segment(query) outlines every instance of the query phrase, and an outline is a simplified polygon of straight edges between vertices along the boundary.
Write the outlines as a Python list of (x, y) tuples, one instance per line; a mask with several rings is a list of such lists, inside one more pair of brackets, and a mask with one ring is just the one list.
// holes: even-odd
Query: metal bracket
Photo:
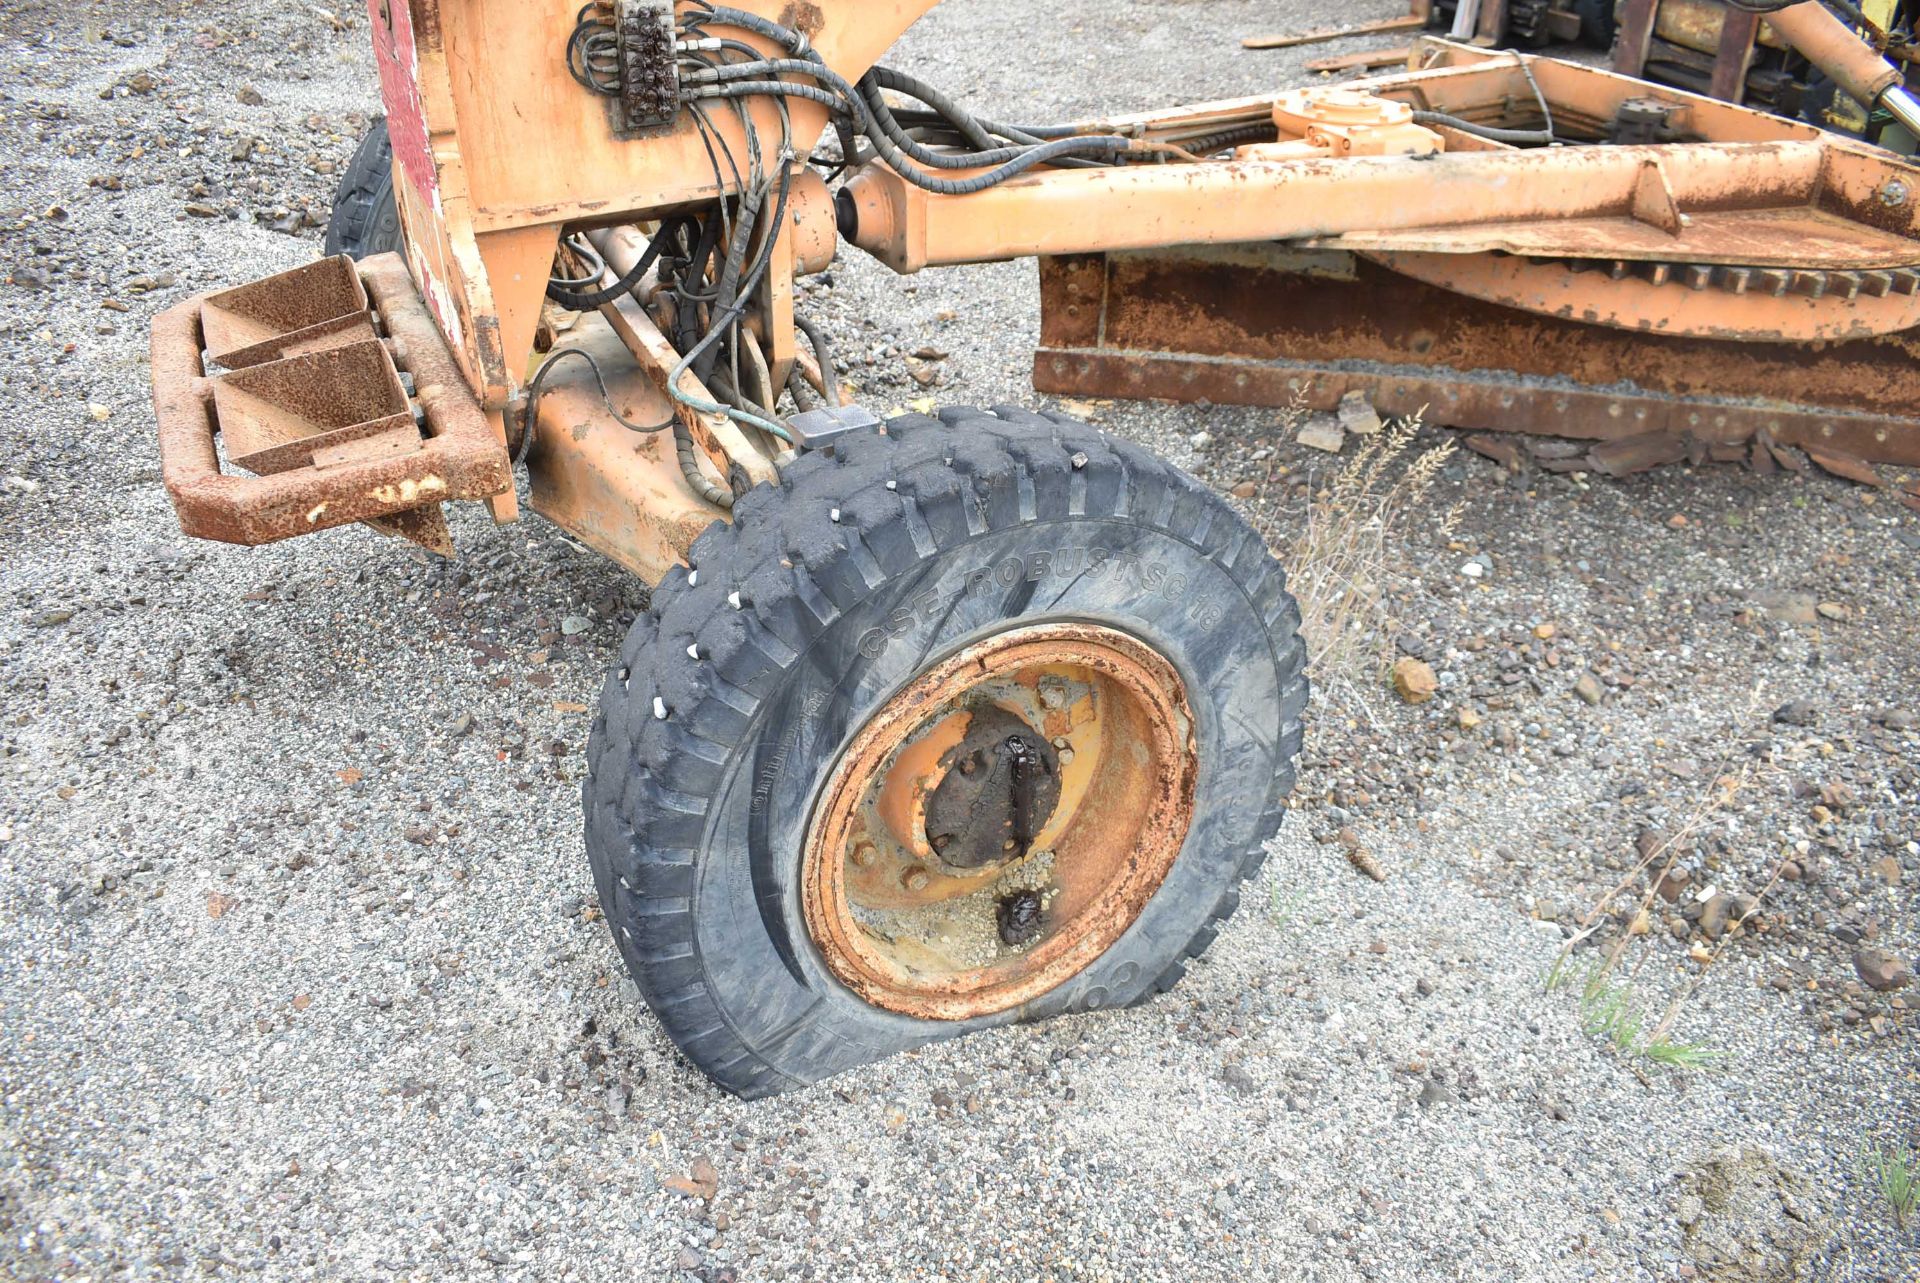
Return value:
[(837, 438), (857, 430), (879, 426), (883, 421), (866, 409), (855, 404), (841, 407), (824, 407), (793, 416), (786, 421), (795, 438), (798, 450), (828, 449)]

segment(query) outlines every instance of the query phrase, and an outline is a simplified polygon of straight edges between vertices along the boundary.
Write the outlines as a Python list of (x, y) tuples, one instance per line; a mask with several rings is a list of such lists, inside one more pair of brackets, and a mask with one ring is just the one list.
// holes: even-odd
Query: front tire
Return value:
[[(1307, 695), (1297, 608), (1263, 539), (1210, 490), (1150, 453), (1072, 420), (1004, 408), (903, 416), (802, 457), (736, 504), (733, 524), (711, 527), (655, 590), (652, 608), (637, 620), (603, 692), (588, 751), (586, 841), (602, 908), (629, 970), (665, 1029), (690, 1060), (730, 1091), (758, 1097), (806, 1084), (935, 1039), (1014, 1021), (1134, 1003), (1172, 985), (1231, 913), (1285, 812)], [(1084, 960), (1047, 973), (1043, 992), (1006, 984), (956, 1005), (881, 998), (854, 984), (807, 903), (809, 872), (843, 755), (896, 699), (962, 652), (1032, 635), (1073, 638), (1078, 630), (1144, 656), (1140, 667), (1180, 689), (1193, 761), (1189, 803), (1161, 864), (1124, 894), (1124, 927), (1079, 943)], [(1127, 738), (1148, 739), (1137, 719)]]

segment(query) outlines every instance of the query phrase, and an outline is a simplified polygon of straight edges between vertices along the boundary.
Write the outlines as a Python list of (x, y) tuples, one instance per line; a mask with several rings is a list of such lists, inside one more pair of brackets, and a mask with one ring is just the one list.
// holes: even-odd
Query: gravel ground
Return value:
[[(362, 15), (249, 0), (155, 6), (17, 0), (6, 5), (0, 327), (7, 401), (0, 497), (0, 1276), (602, 1279), (1914, 1279), (1920, 1247), (1857, 1170), (1864, 1145), (1916, 1140), (1920, 1082), (1912, 993), (1863, 985), (1856, 954), (1914, 960), (1920, 741), (1920, 518), (1837, 480), (1706, 468), (1601, 484), (1457, 456), (1387, 549), (1397, 650), (1436, 669), (1438, 697), (1407, 706), (1369, 669), (1326, 683), (1295, 816), (1236, 919), (1176, 992), (1144, 1008), (978, 1035), (758, 1105), (724, 1098), (678, 1059), (626, 982), (593, 903), (576, 810), (586, 707), (644, 591), (537, 520), (497, 530), (476, 510), (454, 515), (462, 559), (447, 565), (358, 529), (251, 552), (181, 538), (158, 480), (144, 363), (147, 318), (187, 292), (311, 260), (333, 180), (377, 102)], [(1056, 118), (1296, 83), (1308, 52), (1243, 54), (1237, 36), (1322, 22), (1327, 6), (1288, 2), (1010, 5), (952, 0), (908, 35), (897, 61), (1006, 117)], [(1030, 263), (898, 279), (855, 258), (810, 295), (869, 402), (1036, 400), (1025, 380), (1038, 317)], [(1714, 1073), (1677, 1073), (1585, 1031), (1579, 986), (1547, 987), (1552, 961), (1588, 905), (1631, 870), (1642, 831), (1676, 835), (1681, 869), (1624, 957), (1648, 1024), (1684, 993), (1672, 1036), (1727, 1053)], [(1290, 441), (1271, 412), (1097, 403), (1080, 410), (1238, 492), (1285, 547), (1332, 461)], [(1778, 874), (1751, 929), (1726, 941), (1713, 918)], [(900, 353), (945, 350), (922, 388)], [(1633, 917), (1605, 917), (1577, 964)], [(1359, 876), (1346, 848), (1369, 851), (1385, 882)]]

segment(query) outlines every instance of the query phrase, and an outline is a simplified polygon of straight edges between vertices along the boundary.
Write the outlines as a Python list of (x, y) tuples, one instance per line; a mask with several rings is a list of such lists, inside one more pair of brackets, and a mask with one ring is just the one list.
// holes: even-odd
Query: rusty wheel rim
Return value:
[(1093, 962), (1132, 925), (1175, 863), (1191, 820), (1197, 765), (1192, 713), (1181, 680), (1169, 661), (1134, 637), (1096, 624), (1058, 623), (1023, 627), (971, 644), (919, 676), (868, 719), (837, 762), (809, 828), (802, 859), (802, 900), (806, 928), (830, 971), (870, 1005), (922, 1018), (957, 1020), (1004, 1011), (1054, 989)]

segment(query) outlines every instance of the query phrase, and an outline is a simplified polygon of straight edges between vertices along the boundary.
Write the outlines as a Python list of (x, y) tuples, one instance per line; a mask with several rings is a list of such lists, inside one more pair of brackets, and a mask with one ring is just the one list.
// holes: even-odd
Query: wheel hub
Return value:
[(1197, 768), (1191, 711), (1176, 670), (1150, 647), (1113, 629), (1076, 623), (1028, 626), (975, 643), (927, 671), (884, 705), (854, 737), (832, 774), (810, 827), (802, 859), (802, 906), (808, 932), (834, 976), (876, 1006), (926, 1018), (962, 1019), (1017, 1006), (1057, 986), (1098, 957), (1132, 924), (1177, 857), (1190, 821)]
[(957, 869), (979, 869), (1023, 859), (1060, 800), (1057, 752), (1039, 731), (1019, 717), (991, 703), (972, 712), (966, 737), (940, 761), (944, 776), (928, 796), (925, 812), (927, 843), (943, 863)]

